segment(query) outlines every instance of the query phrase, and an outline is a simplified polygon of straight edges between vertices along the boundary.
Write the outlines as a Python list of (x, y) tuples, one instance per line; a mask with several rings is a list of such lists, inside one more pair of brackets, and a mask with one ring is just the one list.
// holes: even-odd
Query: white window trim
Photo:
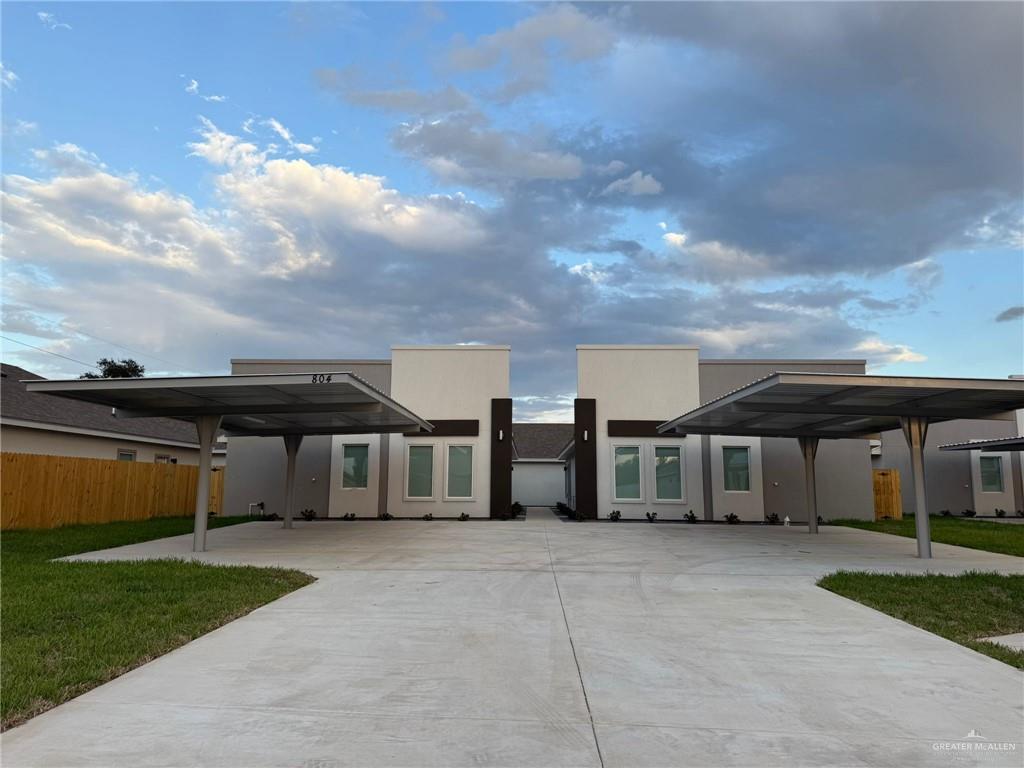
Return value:
[[(722, 492), (725, 494), (748, 495), (753, 492), (753, 474), (752, 470), (753, 458), (753, 454), (752, 447), (748, 445), (732, 445), (722, 444), (720, 447), (720, 452), (722, 468)], [(748, 482), (748, 490), (732, 490), (726, 488), (727, 467), (725, 461), (725, 456), (724, 452), (726, 448), (735, 449), (744, 449), (747, 454)]]
[[(475, 493), (476, 487), (476, 446), (472, 443), (457, 441), (444, 443), (444, 479), (443, 500), (446, 502), (472, 502), (476, 501)], [(471, 491), (470, 496), (464, 496), (454, 497), (449, 495), (448, 487), (449, 475), (448, 467), (450, 455), (449, 449), (453, 447), (467, 447), (471, 449)]]
[[(1001, 456), (989, 456), (979, 455), (978, 474), (980, 487), (980, 493), (985, 494), (999, 495), (1006, 493), (1006, 485), (1004, 469), (1004, 463)], [(982, 459), (994, 459), (998, 462), (1000, 483), (1000, 490), (984, 490), (984, 477), (982, 467)]]
[[(610, 479), (612, 488), (611, 493), (612, 502), (618, 504), (645, 504), (644, 457), (644, 448), (643, 444), (624, 442), (626, 443), (611, 443)], [(616, 450), (621, 448), (636, 448), (638, 452), (639, 474), (639, 498), (621, 498), (617, 497), (616, 469)]]
[[(138, 451), (135, 449), (117, 449), (115, 456), (115, 459), (119, 461), (127, 461), (138, 462)], [(129, 460), (120, 458), (122, 453), (131, 454), (132, 458)]]
[[(340, 490), (348, 492), (365, 492), (370, 489), (371, 475), (370, 463), (371, 457), (371, 447), (369, 443), (363, 443), (343, 443), (341, 447), (341, 465)], [(349, 487), (345, 485), (345, 469), (344, 465), (345, 457), (345, 451), (348, 446), (357, 447), (367, 447), (367, 482), (366, 486), (360, 487)]]
[[(431, 502), (436, 501), (436, 444), (432, 442), (407, 442), (405, 446), (404, 455), (405, 457), (403, 475), (403, 500), (410, 502)], [(409, 482), (410, 448), (422, 446), (430, 447), (432, 451), (431, 478), (431, 496), (425, 497), (415, 497), (409, 495)]]
[[(651, 466), (654, 474), (653, 481), (653, 497), (652, 502), (656, 504), (660, 504), (683, 505), (687, 504), (687, 485), (686, 478), (685, 445), (661, 444), (654, 443), (651, 448)], [(680, 482), (681, 490), (681, 498), (677, 499), (663, 499), (658, 497), (656, 469), (657, 465), (657, 448), (671, 448), (678, 451), (679, 459)]]

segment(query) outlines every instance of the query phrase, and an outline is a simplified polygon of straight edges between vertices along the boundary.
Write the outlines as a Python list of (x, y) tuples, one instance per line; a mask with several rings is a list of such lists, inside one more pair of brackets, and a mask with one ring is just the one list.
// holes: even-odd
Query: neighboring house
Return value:
[[(1024, 409), (1001, 420), (960, 420), (940, 423), (929, 426), (925, 448), (925, 478), (928, 509), (935, 515), (945, 509), (956, 515), (969, 508), (979, 515), (993, 515), (996, 508), (1007, 510), (1010, 515), (1024, 508), (1024, 477), (1021, 452), (941, 451), (938, 446), (947, 444), (1024, 435)], [(915, 499), (908, 448), (901, 431), (883, 432), (877, 446), (872, 452), (872, 468), (899, 471), (902, 507), (904, 514), (914, 509)]]
[[(616, 510), (625, 518), (641, 519), (656, 512), (660, 519), (680, 519), (691, 510), (699, 519), (714, 520), (731, 513), (746, 521), (759, 521), (773, 512), (794, 522), (806, 522), (803, 465), (796, 439), (716, 436), (667, 437), (656, 432), (659, 423), (777, 371), (865, 373), (865, 360), (700, 360), (697, 347), (664, 345), (582, 345), (577, 347), (578, 394), (574, 442), (562, 455), (569, 461), (569, 506), (603, 519)], [(874, 517), (869, 442), (858, 440), (822, 441), (816, 462), (819, 514), (826, 518), (852, 517), (868, 519)]]
[[(511, 400), (509, 394), (509, 347), (503, 345), (393, 346), (391, 360), (231, 360), (232, 374), (303, 372), (352, 372), (435, 426), (433, 433), (409, 434), (306, 436), (296, 458), (295, 508), (312, 509), (318, 516), (339, 517), (346, 514), (374, 518), (386, 512), (396, 517), (487, 517), (507, 514), (511, 501)], [(251, 504), (263, 502), (266, 513), (283, 513), (286, 458), (281, 438), (231, 437), (232, 472), (226, 478), (224, 514), (243, 514)]]
[(559, 457), (573, 439), (573, 423), (513, 423), (512, 498), (525, 506), (553, 506), (559, 502), (565, 503), (567, 499), (567, 480), (566, 461)]
[[(0, 375), (0, 450), (7, 452), (130, 461), (198, 464), (198, 439), (194, 423), (161, 418), (116, 418), (110, 409), (103, 406), (40, 393), (28, 393), (21, 381), (43, 379), (38, 375), (9, 364), (2, 364)], [(220, 444), (214, 453), (214, 466), (224, 466), (226, 459), (226, 444)]]

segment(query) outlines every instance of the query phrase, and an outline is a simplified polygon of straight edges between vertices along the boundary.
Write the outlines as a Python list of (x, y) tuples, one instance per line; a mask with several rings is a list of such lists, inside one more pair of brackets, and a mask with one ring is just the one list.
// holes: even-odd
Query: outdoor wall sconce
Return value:
[(497, 438), (499, 442), (503, 441), (503, 430), (499, 428)]
[(588, 441), (588, 430), (585, 429), (583, 432), (583, 441), (586, 442)]

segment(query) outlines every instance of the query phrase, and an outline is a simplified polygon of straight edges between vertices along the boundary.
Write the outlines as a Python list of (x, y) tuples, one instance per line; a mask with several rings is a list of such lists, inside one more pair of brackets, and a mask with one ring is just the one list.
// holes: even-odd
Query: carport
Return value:
[(119, 418), (164, 417), (195, 422), (200, 450), (193, 551), (205, 551), (212, 447), (219, 430), (231, 437), (282, 436), (287, 456), (284, 528), (292, 528), (296, 457), (304, 435), (369, 434), (432, 431), (432, 425), (351, 372), (311, 372), (307, 373), (117, 379), (33, 380), (24, 382), (28, 390), (110, 406)]
[(1024, 381), (1018, 380), (877, 376), (857, 374), (778, 372), (714, 400), (659, 426), (660, 434), (699, 434), (762, 437), (792, 437), (798, 439), (804, 460), (809, 533), (817, 533), (817, 511), (814, 461), (820, 439), (872, 438), (887, 430), (902, 429), (910, 451), (915, 497), (915, 523), (919, 558), (931, 558), (930, 530), (925, 493), (924, 448), (929, 423), (961, 419), (993, 419), (1024, 406)]

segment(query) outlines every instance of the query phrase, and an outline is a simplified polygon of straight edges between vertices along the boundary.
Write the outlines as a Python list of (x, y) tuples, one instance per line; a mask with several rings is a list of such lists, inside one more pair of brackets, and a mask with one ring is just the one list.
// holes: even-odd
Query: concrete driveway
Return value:
[[(204, 562), (286, 565), (313, 572), (319, 581), (3, 735), (3, 765), (242, 766), (523, 766), (1021, 765), (1024, 675), (998, 662), (817, 588), (814, 579), (839, 568), (955, 572), (977, 569), (1022, 573), (1022, 560), (937, 544), (930, 564), (914, 558), (914, 540), (826, 526), (815, 538), (801, 528), (563, 523), (546, 511), (531, 509), (526, 522), (316, 522), (281, 531), (279, 523), (255, 523), (212, 531)], [(190, 537), (178, 537), (87, 555), (86, 559), (188, 556)], [(947, 748), (973, 730), (985, 738), (968, 752)], [(1015, 742), (1015, 751), (978, 748), (993, 742)]]

